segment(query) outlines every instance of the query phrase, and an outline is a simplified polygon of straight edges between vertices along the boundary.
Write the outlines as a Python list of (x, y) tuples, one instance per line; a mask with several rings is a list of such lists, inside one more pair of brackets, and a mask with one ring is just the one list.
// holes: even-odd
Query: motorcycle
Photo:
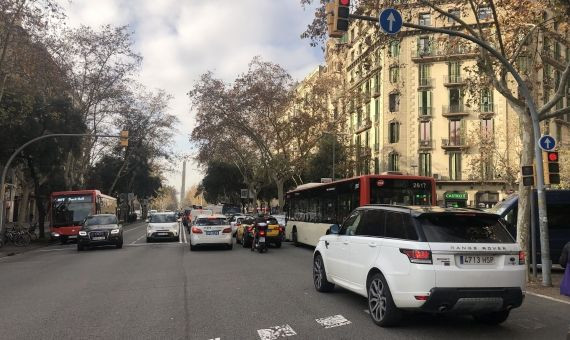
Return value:
[(267, 223), (263, 223), (259, 222), (261, 223), (257, 223), (254, 225), (253, 234), (253, 238), (254, 237), (252, 241), (251, 251), (253, 251), (258, 250), (260, 254), (267, 250), (266, 236), (267, 232)]

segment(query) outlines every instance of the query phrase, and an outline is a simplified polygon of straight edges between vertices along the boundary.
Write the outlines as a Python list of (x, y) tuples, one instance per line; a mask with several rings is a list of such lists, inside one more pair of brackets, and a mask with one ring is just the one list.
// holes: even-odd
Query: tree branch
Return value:
[(543, 114), (539, 117), (539, 120), (542, 121), (547, 119), (554, 118), (561, 116), (565, 114), (570, 114), (570, 106), (567, 107), (562, 109), (547, 113)]
[(502, 34), (498, 19), (498, 18), (494, 2), (493, 0), (489, 0), (489, 4), (491, 8), (493, 16), (494, 23), (497, 31), (498, 40), (500, 49), (502, 55), (505, 56), (505, 51), (503, 42), (502, 38)]
[(554, 96), (540, 109), (538, 113), (540, 118), (538, 119), (543, 120), (542, 116), (554, 106), (557, 102), (563, 98), (565, 94), (565, 90), (568, 85), (568, 79), (570, 79), (570, 60), (566, 67), (566, 68), (562, 74), (560, 81), (558, 85), (558, 88)]

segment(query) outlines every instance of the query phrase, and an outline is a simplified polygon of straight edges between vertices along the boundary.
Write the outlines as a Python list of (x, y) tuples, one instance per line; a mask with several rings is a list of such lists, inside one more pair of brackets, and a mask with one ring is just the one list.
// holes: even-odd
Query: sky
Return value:
[[(87, 25), (96, 28), (106, 24), (117, 25), (128, 25), (133, 33), (134, 49), (143, 56), (143, 61), (139, 80), (150, 89), (164, 89), (173, 96), (170, 107), (171, 113), (176, 115), (180, 121), (174, 141), (174, 151), (178, 154), (195, 155), (188, 137), (194, 125), (194, 116), (190, 110), (190, 102), (187, 94), (200, 75), (211, 69), (217, 77), (230, 82), (239, 74), (246, 71), (248, 63), (255, 56), (260, 56), (265, 60), (281, 64), (296, 80), (301, 80), (324, 60), (320, 48), (310, 46), (308, 40), (301, 39), (300, 35), (312, 20), (313, 8), (303, 9), (299, 0), (86, 0), (61, 0), (71, 26)], [(192, 185), (200, 183), (203, 174), (196, 163), (187, 163), (186, 191)], [(175, 171), (167, 174), (167, 183), (180, 191), (181, 185), (182, 162), (178, 163)]]

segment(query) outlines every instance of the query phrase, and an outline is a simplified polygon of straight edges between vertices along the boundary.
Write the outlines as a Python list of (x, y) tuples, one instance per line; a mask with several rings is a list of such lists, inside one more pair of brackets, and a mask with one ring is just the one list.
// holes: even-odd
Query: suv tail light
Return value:
[(192, 227), (191, 230), (192, 233), (199, 234), (203, 233), (201, 229), (196, 227)]
[(259, 235), (261, 236), (265, 236), (265, 234), (266, 234), (264, 230), (260, 230)]
[(519, 265), (524, 265), (525, 263), (525, 257), (526, 259), (525, 252), (523, 251), (519, 251)]
[(221, 232), (226, 233), (230, 233), (232, 232), (232, 228), (230, 227), (231, 228), (227, 228), (223, 229), (223, 231)]
[(405, 249), (400, 248), (400, 252), (406, 255), (411, 263), (426, 264), (432, 264), (432, 256), (431, 251), (427, 250), (423, 250)]

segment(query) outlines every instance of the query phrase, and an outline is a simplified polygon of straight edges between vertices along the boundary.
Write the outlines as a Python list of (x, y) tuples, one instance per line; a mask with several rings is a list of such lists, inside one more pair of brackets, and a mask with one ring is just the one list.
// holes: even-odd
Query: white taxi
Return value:
[(190, 232), (190, 250), (193, 251), (198, 245), (224, 245), (229, 249), (233, 248), (232, 228), (225, 215), (198, 215), (192, 224)]

